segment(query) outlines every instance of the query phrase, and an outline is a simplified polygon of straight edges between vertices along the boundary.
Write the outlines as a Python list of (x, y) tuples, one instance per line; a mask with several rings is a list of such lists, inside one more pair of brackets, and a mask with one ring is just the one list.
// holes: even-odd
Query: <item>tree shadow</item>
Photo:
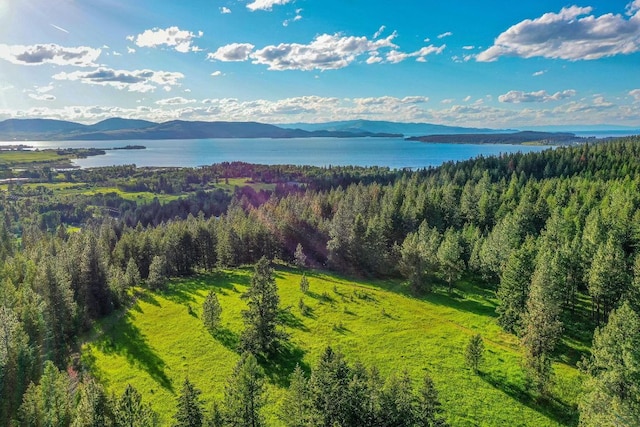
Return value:
[(232, 351), (237, 352), (239, 348), (240, 339), (239, 335), (228, 328), (219, 326), (210, 332), (213, 338), (222, 344), (223, 346)]
[(275, 352), (267, 358), (261, 355), (257, 356), (258, 363), (260, 364), (269, 380), (280, 387), (289, 387), (290, 383), (290, 377), (297, 365), (306, 372), (310, 372), (310, 367), (304, 361), (305, 350), (288, 342), (279, 344)]
[(146, 372), (158, 383), (164, 388), (173, 393), (173, 387), (170, 380), (164, 371), (166, 364), (162, 358), (157, 354), (149, 344), (147, 339), (138, 328), (134, 325), (128, 315), (122, 322), (105, 334), (101, 340), (96, 343), (96, 347), (105, 354), (116, 354), (125, 357), (130, 364), (138, 367)]
[(201, 299), (205, 297), (207, 290), (219, 289), (223, 295), (226, 291), (239, 292), (235, 285), (248, 286), (251, 279), (246, 274), (242, 274), (242, 269), (237, 272), (223, 271), (195, 276), (188, 278), (183, 278), (175, 279), (169, 287), (161, 293), (164, 297), (176, 303), (184, 305), (196, 302), (196, 298)]
[(571, 406), (552, 398), (536, 397), (522, 387), (512, 383), (503, 378), (496, 377), (490, 373), (479, 371), (478, 376), (493, 387), (503, 392), (518, 401), (522, 404), (552, 419), (560, 424), (570, 426), (578, 426), (578, 413), (575, 407)]
[(352, 332), (341, 323), (337, 324), (334, 324), (332, 328), (333, 330), (334, 331), (342, 335), (347, 335), (345, 334), (350, 333)]
[(279, 310), (278, 316), (278, 320), (284, 325), (291, 328), (298, 329), (307, 333), (309, 330), (304, 324), (301, 319), (297, 317), (294, 313), (292, 313), (290, 309)]

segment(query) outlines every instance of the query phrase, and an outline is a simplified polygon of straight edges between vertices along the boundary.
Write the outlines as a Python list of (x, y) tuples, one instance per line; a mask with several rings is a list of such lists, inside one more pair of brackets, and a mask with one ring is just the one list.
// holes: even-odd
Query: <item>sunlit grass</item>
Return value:
[[(325, 347), (330, 345), (344, 353), (349, 361), (361, 360), (367, 366), (376, 365), (384, 375), (408, 369), (417, 384), (428, 371), (437, 385), (450, 423), (455, 426), (550, 426), (575, 424), (575, 394), (579, 387), (579, 375), (575, 367), (555, 363), (556, 381), (552, 402), (538, 402), (526, 389), (521, 363), (522, 356), (517, 338), (500, 330), (494, 319), (495, 301), (492, 294), (464, 281), (459, 283), (460, 290), (454, 295), (436, 294), (423, 298), (413, 298), (398, 281), (356, 281), (329, 274), (308, 271), (310, 290), (303, 300), (311, 309), (307, 316), (298, 310), (300, 271), (281, 268), (276, 273), (286, 330), (291, 336), (290, 345), (275, 367), (265, 365), (269, 379), (267, 417), (270, 425), (281, 425), (274, 415), (288, 375), (297, 362), (306, 368), (314, 366)], [(108, 389), (119, 394), (131, 382), (161, 415), (164, 425), (168, 425), (175, 410), (176, 394), (185, 375), (199, 387), (206, 402), (222, 397), (225, 382), (238, 358), (235, 346), (243, 327), (241, 313), (247, 304), (240, 297), (248, 285), (251, 270), (220, 271), (213, 275), (173, 281), (166, 292), (141, 291), (134, 306), (126, 313), (116, 313), (101, 324), (102, 335), (83, 347), (83, 358)], [(213, 336), (205, 330), (199, 317), (203, 300), (209, 290), (216, 290), (223, 309), (221, 329)], [(464, 348), (472, 334), (484, 336), (486, 361), (477, 376), (464, 366)]]

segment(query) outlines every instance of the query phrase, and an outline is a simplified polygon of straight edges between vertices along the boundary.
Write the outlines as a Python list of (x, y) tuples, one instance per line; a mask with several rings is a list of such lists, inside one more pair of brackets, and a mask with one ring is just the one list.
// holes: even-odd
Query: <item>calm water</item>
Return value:
[[(239, 161), (264, 164), (286, 164), (324, 166), (334, 165), (383, 166), (393, 168), (419, 168), (439, 165), (447, 161), (466, 160), (481, 155), (486, 156), (520, 151), (525, 152), (540, 151), (550, 147), (543, 146), (487, 145), (461, 144), (437, 144), (406, 141), (400, 138), (347, 138), (343, 139), (329, 138), (302, 139), (210, 139), (188, 140), (139, 140), (117, 141), (65, 141), (23, 142), (23, 144), (36, 148), (85, 148), (89, 147), (104, 148), (122, 147), (128, 145), (144, 145), (146, 150), (125, 150), (107, 151), (106, 155), (75, 160), (76, 165), (85, 168), (115, 165), (132, 164), (139, 166), (164, 166), (193, 167), (228, 161)], [(11, 145), (17, 142), (0, 142), (0, 145)]]

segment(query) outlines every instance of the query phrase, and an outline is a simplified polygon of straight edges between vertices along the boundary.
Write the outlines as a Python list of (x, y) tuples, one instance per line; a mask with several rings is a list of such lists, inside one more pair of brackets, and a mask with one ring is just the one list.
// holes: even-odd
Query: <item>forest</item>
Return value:
[[(568, 355), (580, 372), (581, 386), (574, 404), (559, 424), (589, 426), (640, 426), (640, 137), (628, 137), (604, 143), (562, 147), (537, 153), (485, 157), (419, 170), (390, 170), (385, 168), (278, 166), (226, 163), (192, 169), (182, 168), (152, 169), (129, 166), (57, 172), (44, 166), (5, 174), (30, 181), (2, 184), (0, 194), (0, 426), (147, 426), (161, 423), (150, 403), (154, 396), (140, 393), (133, 384), (118, 394), (108, 392), (80, 355), (82, 346), (104, 320), (125, 312), (145, 290), (166, 294), (182, 279), (248, 267), (251, 277), (244, 295), (243, 330), (233, 350), (240, 356), (217, 401), (202, 403), (198, 386), (185, 377), (176, 396), (172, 426), (250, 426), (269, 425), (261, 410), (265, 397), (266, 371), (281, 358), (289, 338), (284, 328), (275, 276), (284, 267), (303, 272), (327, 272), (361, 280), (389, 280), (401, 283), (405, 293), (417, 298), (434, 293), (453, 300), (466, 280), (496, 297), (495, 323), (519, 343), (528, 394), (538, 407), (551, 407), (554, 400), (555, 362), (566, 355), (566, 339), (587, 343), (587, 350)], [(402, 370), (383, 376), (376, 366), (364, 366), (325, 343), (316, 364), (296, 367), (289, 374), (279, 411), (280, 423), (287, 426), (446, 426), (449, 416), (437, 393), (440, 387), (426, 371), (419, 379)], [(226, 310), (213, 292), (197, 310), (214, 336), (220, 325), (220, 311)], [(468, 368), (478, 374), (485, 353), (481, 329), (462, 348)], [(301, 296), (309, 294), (308, 285), (300, 281)], [(300, 296), (299, 312), (305, 313), (305, 300)]]

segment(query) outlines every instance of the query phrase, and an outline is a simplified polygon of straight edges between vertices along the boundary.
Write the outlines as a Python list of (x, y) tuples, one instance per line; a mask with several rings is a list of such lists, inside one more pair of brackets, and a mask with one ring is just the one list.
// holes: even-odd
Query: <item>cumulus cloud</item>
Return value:
[(207, 54), (207, 59), (212, 60), (216, 60), (224, 62), (230, 62), (245, 61), (249, 59), (249, 57), (255, 46), (249, 43), (232, 43), (218, 48), (216, 52)]
[(211, 76), (216, 77), (221, 76), (222, 74), (222, 72), (218, 70), (213, 72), (212, 71)]
[(174, 98), (169, 98), (156, 101), (157, 106), (158, 105), (182, 105), (189, 104), (197, 102), (195, 99), (187, 99), (183, 97), (172, 97)]
[(86, 84), (105, 86), (110, 86), (121, 90), (126, 89), (131, 92), (152, 92), (159, 87), (161, 87), (166, 90), (171, 90), (172, 87), (180, 85), (180, 80), (184, 78), (184, 74), (177, 72), (158, 71), (148, 70), (137, 70), (133, 71), (121, 70), (116, 70), (102, 67), (93, 71), (85, 72), (78, 71), (70, 73), (62, 72), (52, 76), (56, 80), (79, 81)]
[(203, 36), (202, 30), (196, 34), (186, 30), (180, 30), (177, 26), (173, 26), (165, 29), (154, 28), (150, 30), (146, 30), (142, 33), (135, 36), (128, 36), (127, 39), (131, 41), (135, 40), (135, 44), (139, 47), (147, 47), (154, 48), (163, 46), (167, 46), (181, 53), (194, 52), (202, 50), (193, 44), (195, 39)]
[(640, 89), (633, 89), (635, 90), (631, 90), (628, 94), (634, 98), (636, 100), (634, 101), (640, 102)]
[(251, 11), (261, 10), (265, 10), (269, 11), (273, 9), (271, 8), (276, 5), (284, 5), (291, 2), (293, 0), (254, 0), (252, 3), (248, 3), (246, 7)]
[(531, 75), (535, 77), (540, 76), (546, 73), (548, 71), (546, 70), (540, 70), (535, 72)]
[(499, 96), (499, 101), (505, 103), (535, 103), (557, 101), (575, 96), (576, 92), (575, 90), (568, 90), (560, 91), (550, 95), (544, 90), (530, 92), (516, 91), (512, 90), (505, 94)]
[(437, 38), (440, 39), (454, 35), (453, 34), (453, 33), (449, 31), (438, 35)]
[(95, 62), (101, 54), (101, 50), (83, 46), (77, 47), (64, 47), (56, 44), (14, 45), (0, 44), (0, 58), (17, 65), (34, 65), (51, 64), (63, 66), (70, 66), (85, 67), (96, 66)]
[(382, 39), (370, 40), (363, 36), (361, 37), (323, 34), (318, 36), (308, 45), (295, 43), (274, 45), (267, 46), (251, 54), (254, 63), (268, 65), (269, 70), (324, 70), (344, 68), (356, 60), (360, 55), (367, 54), (371, 57), (376, 55), (381, 49), (389, 48), (394, 49), (398, 47), (393, 43), (394, 34)]
[(229, 14), (233, 12), (227, 7), (220, 7), (220, 13), (223, 14)]
[(476, 57), (479, 62), (492, 62), (503, 56), (512, 56), (526, 58), (541, 57), (570, 60), (592, 60), (622, 54), (631, 54), (640, 50), (640, 1), (636, 0), (627, 6), (628, 19), (621, 15), (609, 13), (597, 17), (592, 14), (593, 8), (573, 6), (563, 8), (559, 13), (547, 13), (536, 19), (527, 19), (511, 27), (496, 38), (493, 45)]

